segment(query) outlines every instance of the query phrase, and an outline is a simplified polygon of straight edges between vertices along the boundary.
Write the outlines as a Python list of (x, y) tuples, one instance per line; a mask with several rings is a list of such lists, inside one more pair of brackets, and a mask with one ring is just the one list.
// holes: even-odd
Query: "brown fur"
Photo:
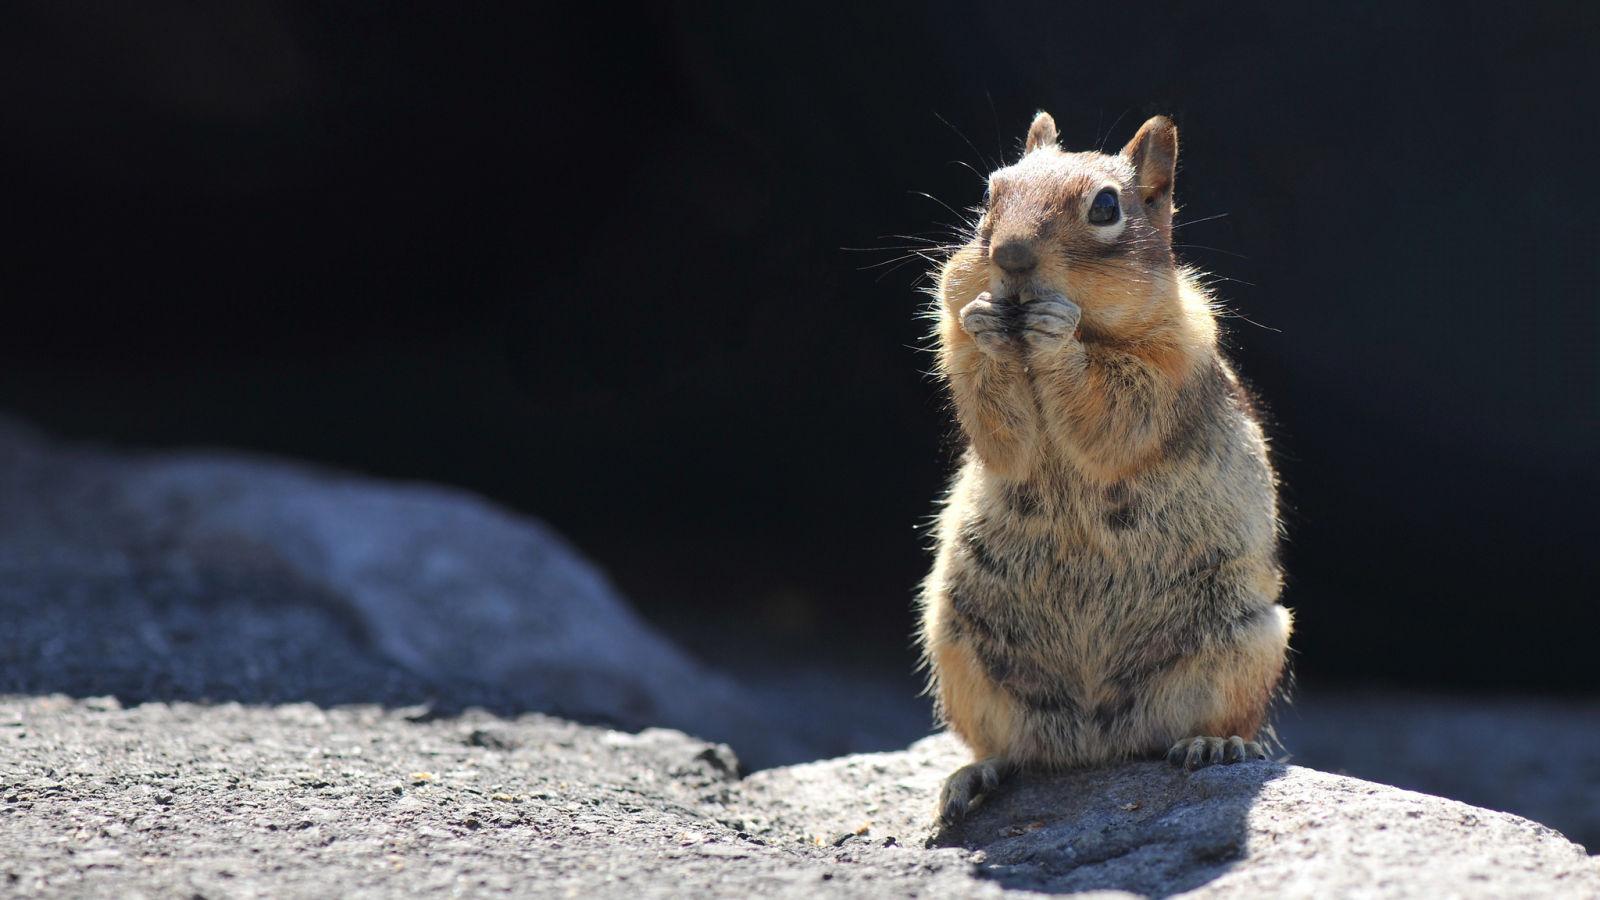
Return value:
[[(1120, 155), (1062, 152), (1050, 117), (1041, 113), (1030, 129), (1023, 159), (991, 175), (989, 198), (972, 240), (952, 255), (938, 274), (939, 368), (970, 446), (937, 523), (938, 556), (922, 592), (923, 646), (943, 722), (1001, 774), (1019, 766), (1081, 766), (1163, 753), (1183, 738), (1206, 736), (1253, 738), (1261, 727), (1284, 665), (1291, 616), (1278, 603), (1276, 480), (1246, 392), (1217, 347), (1218, 330), (1210, 299), (1193, 273), (1176, 265), (1171, 244), (1177, 129), (1165, 118), (1150, 119)], [(1091, 202), (1107, 188), (1117, 195), (1118, 219), (1108, 226), (1088, 220)]]

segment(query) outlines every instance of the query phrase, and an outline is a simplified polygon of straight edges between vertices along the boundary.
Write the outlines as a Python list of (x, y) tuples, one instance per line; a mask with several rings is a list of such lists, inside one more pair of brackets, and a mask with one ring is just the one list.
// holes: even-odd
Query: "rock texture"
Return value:
[[(267, 707), (148, 704), (124, 711), (110, 699), (82, 701), (50, 697), (0, 699), (0, 896), (146, 898), (568, 896), (590, 898), (971, 896), (974, 885), (966, 852), (884, 847), (870, 866), (853, 862), (834, 848), (754, 836), (725, 821), (736, 761), (727, 749), (661, 729), (628, 735), (531, 714), (510, 722), (474, 712), (452, 720), (411, 721), (412, 712), (360, 707), (324, 711), (308, 704)], [(998, 886), (980, 884), (980, 895), (1000, 896)]]
[(1278, 729), (1296, 763), (1518, 814), (1551, 826), (1594, 851), (1600, 851), (1600, 766), (1596, 766), (1596, 749), (1600, 747), (1600, 702), (1536, 697), (1471, 697), (1424, 693), (1367, 691), (1343, 693), (1311, 693), (1279, 716)]
[[(664, 724), (723, 741), (736, 736), (751, 761), (764, 765), (815, 757), (820, 748), (727, 678), (693, 661), (636, 615), (594, 566), (539, 521), (510, 514), (464, 492), (422, 485), (397, 485), (281, 462), (220, 453), (125, 455), (57, 444), (16, 423), (0, 420), (0, 622), (16, 624), (0, 637), (0, 665), (9, 669), (0, 690), (53, 690), (157, 698), (391, 702), (433, 696), (453, 706), (476, 702), (638, 727)], [(218, 655), (212, 637), (231, 644), (236, 655)], [(151, 657), (173, 664), (145, 668)]]
[(573, 896), (604, 898), (695, 897), (998, 897), (1083, 891), (1092, 897), (1593, 897), (1600, 893), (1600, 871), (1581, 849), (1534, 822), (1450, 801), (1290, 766), (1262, 763), (1185, 775), (1155, 763), (1019, 780), (988, 802), (958, 833), (932, 834), (925, 826), (939, 780), (963, 755), (949, 737), (928, 739), (903, 752), (862, 755), (763, 772), (739, 782), (730, 750), (663, 729), (625, 734), (530, 714), (512, 722), (473, 712), (448, 720), (415, 721), (419, 711), (151, 703), (123, 711), (113, 700), (0, 699), (0, 896), (68, 897)]
[[(1010, 888), (1055, 894), (1105, 890), (1155, 897), (1517, 897), (1594, 896), (1600, 889), (1600, 869), (1581, 848), (1545, 826), (1512, 815), (1350, 778), (1277, 763), (1257, 763), (1185, 773), (1156, 762), (1015, 779), (958, 829), (929, 837), (930, 846), (955, 846), (974, 851), (975, 874)], [(921, 741), (904, 753), (864, 755), (756, 773), (736, 793), (750, 817), (745, 824), (780, 840), (804, 837), (827, 843), (866, 826), (866, 834), (919, 834), (942, 776), (967, 759), (952, 737), (941, 736)]]
[[(634, 730), (665, 723), (733, 744), (758, 768), (916, 736), (927, 714), (903, 683), (866, 684), (856, 673), (810, 670), (741, 686), (683, 654), (629, 610), (599, 572), (547, 528), (457, 491), (386, 483), (220, 452), (134, 456), (58, 444), (0, 420), (0, 693), (33, 694), (0, 702), (0, 896), (371, 896), (561, 892), (579, 896), (1004, 896), (1013, 892), (1114, 892), (1102, 896), (1600, 896), (1594, 862), (1555, 832), (1515, 816), (1295, 766), (1255, 764), (1185, 775), (1154, 764), (1015, 780), (957, 832), (931, 834), (926, 818), (941, 779), (965, 758), (950, 738), (927, 739), (909, 749), (764, 770), (740, 782), (732, 750), (665, 730), (611, 731), (532, 714), (509, 722), (466, 707), (553, 712)], [(1539, 815), (1588, 837), (1596, 827), (1592, 756), (1600, 714), (1592, 704), (1351, 695), (1302, 703), (1280, 723), (1290, 750), (1307, 762)]]

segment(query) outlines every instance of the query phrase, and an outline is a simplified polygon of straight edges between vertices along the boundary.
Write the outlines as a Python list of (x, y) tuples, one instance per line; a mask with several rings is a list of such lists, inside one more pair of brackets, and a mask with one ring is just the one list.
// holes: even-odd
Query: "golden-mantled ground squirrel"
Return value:
[(1196, 273), (1176, 264), (1172, 247), (1177, 129), (1166, 117), (1149, 119), (1119, 155), (1062, 152), (1052, 117), (1041, 112), (1031, 125), (1021, 161), (994, 172), (975, 232), (939, 271), (936, 306), (939, 365), (969, 447), (936, 525), (937, 558), (922, 593), (922, 641), (941, 718), (972, 750), (976, 760), (948, 777), (938, 813), (949, 824), (1017, 767), (1061, 768), (1162, 755), (1189, 768), (1265, 757), (1257, 738), (1284, 667), (1292, 616), (1281, 606), (1276, 481), (1248, 393), (1219, 351), (1215, 309)]

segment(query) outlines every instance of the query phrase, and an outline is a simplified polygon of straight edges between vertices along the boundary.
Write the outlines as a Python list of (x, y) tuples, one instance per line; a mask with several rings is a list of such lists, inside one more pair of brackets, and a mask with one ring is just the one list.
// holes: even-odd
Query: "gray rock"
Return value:
[(1418, 692), (1364, 691), (1343, 693), (1311, 692), (1279, 715), (1278, 729), (1295, 763), (1519, 814), (1553, 827), (1592, 850), (1600, 848), (1600, 702), (1538, 697), (1467, 697)]
[[(541, 522), (511, 514), (467, 493), (433, 486), (389, 484), (306, 466), (219, 452), (131, 455), (52, 443), (21, 424), (0, 422), (0, 616), (34, 632), (31, 643), (10, 637), (11, 690), (100, 688), (105, 692), (181, 697), (225, 684), (201, 653), (182, 654), (182, 633), (209, 646), (217, 637), (240, 644), (253, 666), (282, 672), (285, 658), (305, 660), (328, 683), (373, 681), (370, 695), (330, 699), (389, 702), (397, 680), (403, 693), (445, 694), (628, 726), (668, 725), (716, 739), (738, 738), (747, 757), (764, 764), (813, 757), (811, 748), (753, 696), (683, 653), (631, 611), (598, 569)], [(109, 654), (126, 658), (142, 648), (146, 660), (184, 656), (187, 666), (124, 667), (132, 683), (84, 684), (80, 662)], [(374, 649), (354, 672), (328, 670), (364, 647)], [(76, 664), (76, 683), (51, 680)], [(117, 620), (119, 629), (95, 628), (97, 616)], [(214, 699), (252, 699), (225, 692)]]
[[(593, 566), (537, 521), (509, 514), (467, 494), (432, 487), (395, 485), (238, 454), (202, 453), (131, 455), (53, 442), (26, 427), (0, 418), (0, 692), (117, 695), (129, 702), (175, 699), (280, 703), (307, 699), (322, 706), (370, 702), (446, 715), (474, 704), (507, 713), (533, 709), (633, 728), (667, 724), (732, 744), (754, 768), (905, 744), (926, 732), (930, 711), (911, 683), (868, 672), (814, 666), (743, 674), (740, 686), (682, 654), (634, 614)], [(1600, 845), (1600, 771), (1592, 762), (1600, 737), (1600, 706), (1590, 702), (1391, 693), (1307, 693), (1277, 723), (1293, 762), (1532, 817), (1590, 846)]]
[(1593, 897), (1600, 891), (1600, 867), (1578, 846), (1547, 827), (1509, 814), (1301, 767), (1265, 762), (1211, 768), (1188, 774), (1155, 762), (1050, 775), (1030, 774), (1015, 778), (957, 829), (930, 835), (927, 825), (941, 778), (969, 758), (952, 738), (938, 735), (899, 753), (862, 755), (757, 773), (737, 788), (729, 805), (753, 833), (783, 841), (870, 843), (886, 835), (975, 851), (975, 874), (1010, 888), (1051, 893), (1114, 891), (1142, 896), (1231, 897)]
[(59, 697), (0, 698), (0, 896), (96, 898), (177, 897), (233, 898), (563, 896), (605, 898), (727, 897), (999, 897), (998, 885), (973, 883), (965, 851), (884, 848), (866, 865), (835, 848), (767, 840), (726, 823), (733, 760), (728, 749), (660, 728), (629, 735), (531, 714), (507, 722), (478, 712), (422, 722), (374, 706), (323, 710), (308, 704), (267, 707), (151, 703), (125, 710), (112, 698), (77, 702)]
[(627, 734), (534, 715), (504, 721), (480, 712), (426, 722), (374, 707), (153, 704), (122, 710), (115, 699), (0, 698), (0, 894), (45, 897), (360, 897), (443, 896), (996, 898), (1072, 891), (1093, 897), (1593, 897), (1600, 893), (1600, 871), (1580, 848), (1526, 819), (1357, 780), (1269, 762), (1183, 774), (1153, 763), (1015, 780), (983, 806), (958, 833), (934, 834), (927, 825), (940, 779), (965, 756), (948, 737), (930, 738), (903, 752), (863, 755), (766, 771), (737, 782), (729, 749), (658, 728)]

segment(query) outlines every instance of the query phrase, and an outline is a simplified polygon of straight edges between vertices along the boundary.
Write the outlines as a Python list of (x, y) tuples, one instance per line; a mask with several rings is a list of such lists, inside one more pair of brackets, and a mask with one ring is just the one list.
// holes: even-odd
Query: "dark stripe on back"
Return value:
[(1226, 427), (1228, 412), (1226, 408), (1228, 397), (1233, 392), (1232, 383), (1223, 369), (1221, 361), (1217, 360), (1199, 377), (1191, 380), (1182, 387), (1176, 403), (1174, 427), (1162, 444), (1163, 455), (1169, 459), (1179, 459), (1204, 452), (1215, 444), (1226, 441), (1226, 435), (1218, 432)]
[(1112, 732), (1132, 710), (1134, 705), (1134, 700), (1132, 696), (1126, 696), (1114, 702), (1103, 702), (1095, 707), (1092, 715), (1093, 720), (1103, 731)]
[(1012, 695), (1032, 712), (1052, 715), (1073, 714), (1075, 718), (1082, 718), (1083, 711), (1082, 706), (1064, 692), (1057, 690), (1021, 690), (1013, 688), (1008, 685), (1003, 685)]
[(979, 568), (998, 578), (1004, 579), (1009, 577), (1009, 568), (994, 555), (978, 533), (977, 526), (969, 526), (962, 531), (960, 539), (969, 556)]
[(966, 592), (953, 588), (948, 588), (946, 595), (956, 616), (957, 625), (967, 635), (992, 643), (1003, 643), (1003, 641), (986, 619), (977, 614), (974, 604)]
[(1106, 524), (1112, 531), (1126, 531), (1134, 528), (1137, 523), (1137, 508), (1135, 495), (1130, 485), (1126, 482), (1118, 482), (1105, 489), (1105, 500), (1110, 507), (1106, 514)]
[(1005, 497), (1008, 506), (1013, 513), (1021, 517), (1029, 517), (1039, 514), (1042, 508), (1042, 499), (1037, 488), (1028, 483), (1013, 483), (1006, 486)]

